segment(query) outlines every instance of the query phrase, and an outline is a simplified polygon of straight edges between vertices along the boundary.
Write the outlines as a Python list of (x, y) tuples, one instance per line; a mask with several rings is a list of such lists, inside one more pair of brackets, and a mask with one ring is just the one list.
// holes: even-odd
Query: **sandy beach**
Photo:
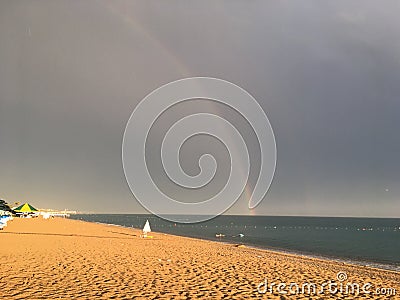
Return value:
[[(122, 299), (189, 299), (193, 298), (216, 299), (372, 299), (399, 299), (400, 283), (400, 273), (292, 255), (222, 243), (206, 241), (157, 233), (152, 233), (153, 238), (141, 239), (139, 230), (59, 218), (45, 220), (39, 219), (14, 219), (0, 234), (0, 299)], [(339, 291), (333, 294), (327, 290), (322, 294), (309, 294), (301, 293), (301, 286), (305, 283), (314, 283), (319, 289), (325, 282), (342, 283), (372, 284), (364, 288), (370, 293), (348, 294)], [(280, 283), (297, 283), (300, 287), (300, 291), (283, 289), (288, 294), (279, 293), (276, 286)], [(389, 288), (396, 289), (397, 295), (382, 295)], [(264, 288), (266, 279), (268, 287), (273, 282), (277, 284), (271, 292)], [(337, 279), (339, 273), (347, 275), (347, 279)]]

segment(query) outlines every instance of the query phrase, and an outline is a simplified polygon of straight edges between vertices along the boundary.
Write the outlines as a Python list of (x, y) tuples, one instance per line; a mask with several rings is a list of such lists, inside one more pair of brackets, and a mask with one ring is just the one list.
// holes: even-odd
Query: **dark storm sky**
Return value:
[[(249, 91), (259, 102), (267, 114), (275, 132), (278, 154), (276, 175), (268, 195), (253, 213), (275, 215), (299, 215), (400, 217), (400, 22), (398, 16), (400, 5), (398, 1), (337, 1), (329, 3), (318, 1), (0, 1), (0, 197), (10, 201), (30, 202), (36, 206), (98, 212), (146, 212), (130, 193), (124, 177), (121, 160), (121, 142), (126, 123), (133, 109), (148, 93), (168, 82), (190, 76), (212, 76), (230, 81)], [(228, 213), (250, 214), (244, 195)], [(190, 155), (185, 154), (189, 174), (194, 164), (190, 163)], [(175, 114), (187, 111), (183, 108)]]

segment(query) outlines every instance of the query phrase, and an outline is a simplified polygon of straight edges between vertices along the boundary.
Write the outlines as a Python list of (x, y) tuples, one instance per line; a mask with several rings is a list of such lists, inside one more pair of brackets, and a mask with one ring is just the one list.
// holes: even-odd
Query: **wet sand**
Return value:
[[(152, 233), (153, 238), (141, 239), (139, 230), (59, 218), (47, 220), (38, 219), (14, 219), (0, 234), (0, 299), (174, 299), (189, 299), (193, 298), (216, 299), (400, 299), (400, 273), (299, 256), (220, 243), (156, 233)], [(361, 287), (367, 283), (372, 283), (366, 290), (367, 294), (361, 290), (359, 295), (342, 292), (331, 294), (326, 286), (323, 294), (319, 294), (322, 285), (330, 282), (339, 284), (356, 283)], [(380, 295), (382, 288), (394, 288), (398, 292), (396, 296)], [(317, 293), (308, 293), (307, 287), (302, 291), (303, 283), (316, 284)], [(345, 272), (348, 278), (342, 282), (337, 279), (338, 272)], [(289, 294), (280, 294), (276, 287), (280, 282), (288, 285), (280, 290)], [(276, 284), (271, 291), (265, 289), (265, 278), (269, 288), (272, 282)], [(289, 283), (296, 283), (299, 288), (298, 293), (295, 285), (289, 290)]]

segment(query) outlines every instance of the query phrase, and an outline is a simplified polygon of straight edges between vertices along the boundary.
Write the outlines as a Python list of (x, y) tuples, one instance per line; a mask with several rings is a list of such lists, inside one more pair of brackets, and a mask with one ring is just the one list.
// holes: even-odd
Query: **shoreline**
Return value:
[[(328, 261), (350, 265), (357, 267), (362, 267), (374, 269), (379, 270), (392, 272), (400, 274), (400, 266), (371, 261), (339, 257), (325, 255), (315, 254), (293, 250), (289, 249), (257, 246), (253, 244), (240, 243), (236, 243), (233, 241), (227, 241), (203, 238), (169, 233), (165, 233), (160, 231), (151, 231), (156, 233), (163, 234), (178, 237), (182, 237), (194, 239), (203, 241), (220, 243), (234, 246), (237, 245), (243, 245), (248, 248), (257, 250), (266, 251), (278, 254), (287, 255), (291, 255), (311, 259), (316, 259), (324, 261)], [(94, 223), (104, 225), (115, 226), (123, 228), (132, 229), (141, 231), (141, 228), (124, 226), (123, 225), (93, 221), (93, 222), (84, 220), (76, 219), (71, 220), (78, 220), (84, 222)]]
[[(173, 235), (165, 233), (152, 232), (152, 239), (139, 238), (141, 230), (116, 225), (90, 222), (65, 218), (48, 219), (14, 219), (0, 235), (2, 243), (0, 249), (0, 273), (6, 275), (0, 276), (0, 297), (8, 299), (79, 298), (93, 298), (108, 299), (112, 298), (165, 299), (175, 298), (182, 299), (192, 298), (231, 299), (290, 299), (274, 290), (266, 295), (258, 292), (257, 288), (264, 280), (282, 282), (313, 282), (317, 284), (336, 280), (336, 276), (341, 272), (347, 274), (349, 282), (371, 282), (376, 287), (392, 288), (399, 292), (400, 272), (349, 264), (246, 246), (238, 247), (234, 244)], [(347, 295), (338, 292), (338, 298), (359, 299), (359, 295)], [(333, 298), (326, 295), (307, 295), (307, 299), (316, 299)], [(380, 295), (362, 295), (364, 299), (383, 299)], [(289, 295), (291, 299), (304, 299), (304, 294)]]
[[(387, 268), (382, 268), (370, 265), (367, 265), (360, 261), (351, 260), (347, 261), (343, 259), (339, 258), (329, 257), (320, 255), (304, 254), (300, 252), (293, 251), (282, 249), (264, 248), (253, 245), (246, 244), (236, 243), (229, 241), (220, 241), (198, 237), (193, 237), (162, 232), (158, 231), (151, 231), (154, 233), (168, 236), (173, 237), (177, 237), (200, 241), (226, 245), (235, 247), (242, 246), (249, 250), (271, 253), (279, 255), (288, 256), (303, 259), (312, 260), (310, 261), (317, 260), (323, 262), (330, 263), (334, 263), (346, 265), (353, 267), (361, 267), (367, 269), (371, 269), (377, 271), (382, 271), (396, 274), (400, 275), (400, 270), (398, 270)], [(142, 232), (140, 228), (123, 226), (123, 225), (107, 223), (84, 221), (86, 220), (71, 219), (71, 220), (80, 222), (85, 223), (91, 223), (106, 226), (122, 228), (130, 230)], [(30, 234), (28, 233), (18, 233), (21, 234)]]

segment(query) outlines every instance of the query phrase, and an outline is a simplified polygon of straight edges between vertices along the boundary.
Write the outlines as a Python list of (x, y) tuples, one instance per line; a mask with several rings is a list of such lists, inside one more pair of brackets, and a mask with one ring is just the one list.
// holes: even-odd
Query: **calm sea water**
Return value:
[[(153, 231), (198, 238), (244, 244), (269, 249), (281, 250), (309, 255), (326, 257), (400, 271), (400, 219), (348, 218), (304, 217), (239, 216), (220, 216), (205, 222), (194, 224), (182, 224), (169, 222), (152, 215), (89, 214), (87, 215), (74, 215), (70, 218), (88, 221), (119, 225), (127, 227), (142, 228), (146, 220), (149, 220)], [(219, 238), (215, 235), (223, 233), (224, 237)]]

